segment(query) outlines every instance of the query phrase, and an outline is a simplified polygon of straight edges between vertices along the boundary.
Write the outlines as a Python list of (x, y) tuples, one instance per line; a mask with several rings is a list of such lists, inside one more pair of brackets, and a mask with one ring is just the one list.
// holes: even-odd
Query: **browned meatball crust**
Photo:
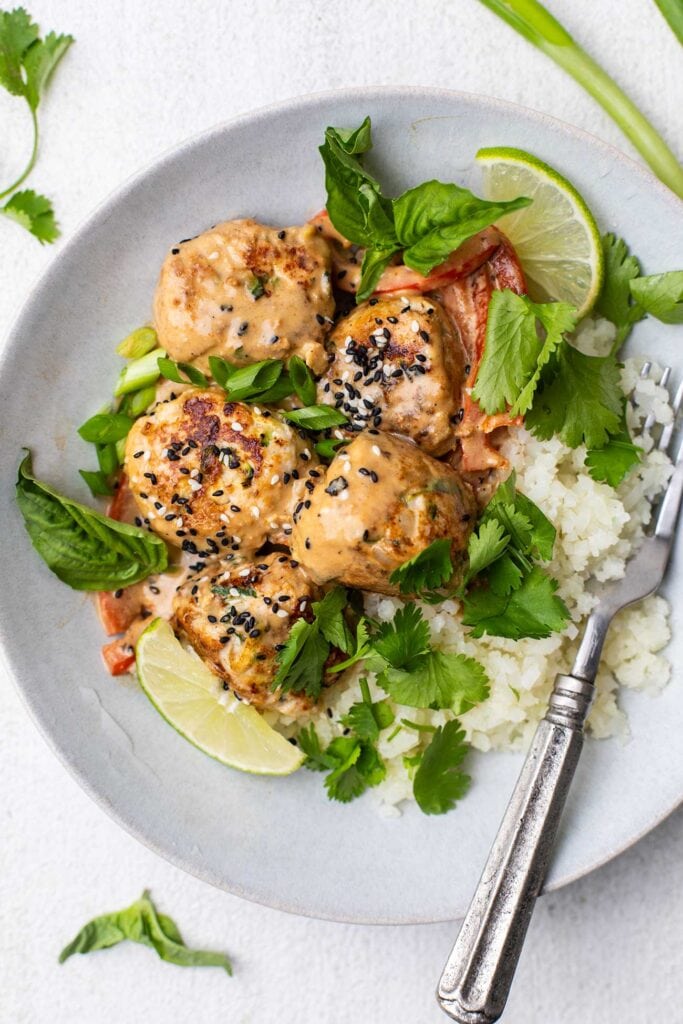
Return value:
[(327, 343), (330, 362), (318, 385), (318, 400), (344, 410), (357, 430), (374, 427), (407, 435), (429, 454), (441, 455), (453, 447), (465, 366), (464, 350), (455, 326), (437, 301), (423, 297), (395, 297), (364, 302), (338, 322)]
[(170, 543), (207, 559), (232, 551), (255, 552), (267, 541), (286, 542), (291, 532), (291, 518), (294, 507), (309, 496), (305, 483), (318, 477), (318, 460), (309, 442), (275, 413), (254, 406), (226, 401), (225, 393), (219, 388), (200, 389), (190, 388), (177, 397), (157, 405), (154, 410), (134, 423), (126, 442), (125, 469), (142, 521)]
[(390, 594), (399, 592), (388, 580), (392, 572), (437, 539), (450, 538), (452, 558), (456, 571), (464, 562), (469, 536), (474, 525), (475, 505), (471, 491), (453, 468), (430, 457), (406, 438), (370, 430), (360, 434), (334, 458), (322, 479), (317, 482), (308, 507), (295, 512), (291, 551), (314, 581), (321, 584), (335, 580), (350, 587)]
[(204, 572), (188, 578), (178, 589), (174, 601), (174, 627), (177, 633), (191, 645), (213, 671), (226, 681), (232, 691), (258, 709), (272, 708), (283, 714), (295, 716), (310, 710), (314, 703), (303, 694), (273, 692), (272, 683), (277, 671), (277, 656), (280, 646), (286, 642), (292, 627), (298, 619), (311, 617), (311, 602), (320, 598), (321, 591), (287, 554), (274, 553), (250, 563), (236, 556), (233, 561), (213, 562)]
[(310, 225), (280, 229), (245, 219), (220, 223), (208, 231), (173, 247), (162, 266), (154, 304), (154, 321), (161, 344), (175, 361), (195, 362), (206, 370), (209, 355), (220, 356), (240, 366), (267, 358), (286, 358), (297, 353), (318, 373), (326, 366), (323, 342), (334, 308), (330, 279), (330, 252), (328, 244)]

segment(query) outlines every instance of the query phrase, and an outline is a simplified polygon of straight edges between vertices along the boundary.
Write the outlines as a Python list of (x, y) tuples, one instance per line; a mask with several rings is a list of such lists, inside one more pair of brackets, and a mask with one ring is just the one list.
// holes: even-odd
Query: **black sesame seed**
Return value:
[(180, 249), (176, 247), (171, 249), (171, 253), (174, 254), (174, 255), (179, 253), (180, 251)]
[(285, 239), (286, 235), (286, 231), (284, 230), (280, 230), (277, 234), (278, 239), (283, 240)]
[(237, 331), (238, 336), (243, 336), (247, 332), (249, 325), (246, 321), (240, 324)]
[(143, 449), (139, 451), (135, 452), (133, 457), (136, 459), (140, 458), (144, 453)]
[(325, 488), (325, 492), (332, 496), (336, 496), (348, 487), (348, 481), (342, 476), (338, 476)]

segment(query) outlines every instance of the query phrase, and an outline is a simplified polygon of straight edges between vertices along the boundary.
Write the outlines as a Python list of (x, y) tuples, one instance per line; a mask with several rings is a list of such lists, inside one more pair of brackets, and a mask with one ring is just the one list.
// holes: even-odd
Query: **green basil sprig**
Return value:
[(130, 585), (167, 568), (168, 558), (166, 546), (160, 538), (144, 530), (109, 518), (90, 508), (63, 496), (33, 476), (30, 452), (20, 464), (16, 492), (17, 501), (33, 546), (51, 570), (65, 583), (76, 590), (111, 590)]
[(492, 224), (504, 214), (528, 205), (532, 201), (525, 197), (499, 202), (488, 201), (475, 196), (467, 189), (433, 180), (419, 185), (393, 200), (383, 195), (380, 184), (362, 165), (360, 158), (372, 148), (371, 119), (367, 117), (354, 132), (328, 126), (320, 151), (326, 170), (327, 211), (334, 226), (350, 241), (365, 248), (357, 297), (360, 302), (373, 292), (383, 272), (397, 252), (402, 252), (405, 265), (426, 276), (468, 238)]
[(168, 916), (158, 912), (150, 897), (149, 891), (145, 890), (140, 898), (124, 910), (102, 915), (88, 922), (62, 951), (59, 957), (60, 964), (76, 953), (83, 954), (112, 947), (126, 940), (132, 941), (153, 948), (162, 960), (184, 967), (211, 966), (223, 968), (228, 975), (232, 975), (231, 962), (225, 954), (191, 949), (186, 946), (174, 920)]

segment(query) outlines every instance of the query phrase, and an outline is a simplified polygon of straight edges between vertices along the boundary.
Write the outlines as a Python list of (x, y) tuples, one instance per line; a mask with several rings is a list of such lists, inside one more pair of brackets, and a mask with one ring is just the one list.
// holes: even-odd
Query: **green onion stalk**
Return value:
[(683, 168), (662, 138), (636, 106), (606, 72), (580, 47), (566, 30), (538, 0), (479, 0), (487, 7), (564, 69), (598, 101), (631, 141), (657, 176), (677, 195), (683, 199)]

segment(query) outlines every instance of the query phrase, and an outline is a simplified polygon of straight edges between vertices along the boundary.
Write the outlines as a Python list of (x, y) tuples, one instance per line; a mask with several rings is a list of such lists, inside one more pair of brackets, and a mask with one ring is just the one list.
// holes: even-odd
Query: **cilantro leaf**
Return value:
[(425, 814), (442, 814), (452, 809), (460, 798), (467, 792), (471, 779), (460, 767), (469, 749), (465, 739), (465, 734), (459, 722), (454, 720), (437, 729), (422, 756), (413, 781), (413, 792), (418, 805)]
[(59, 35), (51, 32), (42, 40), (36, 40), (26, 51), (22, 61), (26, 72), (26, 80), (25, 93), (28, 104), (33, 111), (37, 109), (44, 90), (49, 82), (51, 76), (62, 58), (74, 40), (71, 35)]
[(641, 461), (642, 449), (632, 443), (626, 419), (625, 403), (623, 403), (621, 425), (619, 432), (610, 437), (606, 445), (601, 448), (587, 450), (585, 462), (591, 476), (595, 480), (605, 482), (616, 488), (636, 464)]
[(0, 11), (0, 84), (13, 95), (26, 97), (26, 87), (22, 72), (22, 64), (25, 54), (38, 37), (39, 29), (22, 7), (10, 11)]
[(362, 616), (357, 625), (355, 641), (351, 640), (350, 656), (342, 662), (338, 662), (329, 668), (329, 672), (334, 673), (344, 671), (359, 661), (363, 660), (368, 657), (371, 651), (371, 639), (369, 629), (369, 620)]
[(349, 655), (354, 651), (354, 642), (353, 637), (342, 612), (348, 603), (348, 593), (343, 587), (334, 587), (320, 602), (313, 602), (312, 607), (319, 629), (326, 641)]
[(466, 581), (468, 582), (480, 573), (500, 557), (511, 539), (498, 519), (492, 518), (481, 522), (476, 531), (470, 535), (468, 546), (469, 565)]
[[(543, 368), (563, 341), (563, 334), (572, 330), (576, 324), (576, 310), (568, 304), (560, 302), (540, 304), (533, 302), (527, 297), (506, 289), (493, 292), (489, 305), (484, 352), (472, 395), (483, 410), (490, 414), (502, 412), (509, 406), (511, 415), (525, 414), (530, 408)], [(539, 324), (545, 329), (545, 340), (540, 340), (538, 328)]]
[(664, 323), (671, 324), (683, 324), (683, 271), (674, 271), (636, 278), (630, 281), (630, 293), (642, 310)]
[(557, 434), (567, 445), (574, 448), (585, 442), (589, 448), (600, 448), (606, 444), (611, 434), (619, 433), (623, 399), (621, 388), (619, 367), (614, 356), (600, 357), (588, 356), (565, 343), (543, 375), (543, 388), (536, 393), (533, 406), (526, 417), (526, 425), (537, 438), (545, 440)]
[(605, 275), (602, 290), (595, 308), (596, 312), (613, 323), (618, 330), (613, 350), (616, 352), (623, 345), (631, 331), (633, 324), (643, 317), (643, 312), (632, 302), (630, 286), (632, 280), (640, 275), (640, 266), (636, 257), (629, 254), (625, 241), (610, 233), (603, 236), (602, 243), (605, 265)]
[(301, 729), (297, 735), (297, 742), (300, 748), (306, 755), (305, 765), (309, 770), (322, 771), (334, 769), (337, 765), (335, 758), (323, 751), (314, 725), (310, 722), (310, 725)]
[(563, 630), (570, 618), (566, 605), (555, 593), (558, 584), (536, 565), (522, 580), (520, 585), (507, 596), (494, 593), (492, 589), (473, 589), (464, 598), (463, 624), (472, 627), (472, 636), (478, 638), (486, 634), (518, 640), (526, 637), (538, 639), (548, 637), (551, 633)]
[(395, 716), (386, 700), (372, 702), (366, 678), (360, 681), (362, 696), (362, 700), (353, 704), (346, 715), (342, 717), (341, 721), (343, 725), (351, 729), (359, 739), (373, 741), (378, 739), (380, 731), (392, 724)]
[(489, 587), (494, 594), (501, 596), (506, 596), (512, 591), (519, 587), (523, 578), (523, 569), (507, 554), (505, 554), (491, 565), (486, 576)]
[(416, 555), (406, 561), (390, 574), (389, 583), (398, 586), (401, 594), (421, 594), (425, 589), (435, 590), (445, 585), (452, 577), (454, 569), (451, 559), (451, 540), (447, 538), (436, 540)]
[(272, 690), (281, 689), (282, 693), (292, 692), (305, 694), (313, 699), (317, 698), (322, 687), (323, 671), (329, 652), (329, 645), (322, 635), (316, 622), (308, 623), (302, 618), (294, 623), (283, 650), (278, 652), (278, 669), (272, 684)]
[(410, 667), (416, 659), (430, 650), (430, 629), (419, 608), (414, 603), (409, 603), (397, 610), (392, 621), (382, 623), (379, 627), (377, 636), (372, 643), (372, 651), (391, 666), (398, 669)]
[(412, 707), (424, 708), (428, 707), (449, 708), (459, 715), (486, 699), (490, 691), (488, 679), (482, 665), (474, 659), (461, 654), (454, 654), (436, 650), (431, 650), (411, 662), (409, 670), (387, 667), (378, 677), (378, 682), (397, 703)]
[(361, 795), (369, 787), (378, 785), (386, 776), (386, 768), (380, 756), (373, 745), (352, 737), (338, 737), (331, 742), (327, 749), (327, 753), (339, 761), (339, 765), (324, 779), (329, 798), (343, 802), (348, 802)]
[(26, 229), (42, 244), (50, 244), (56, 240), (60, 232), (54, 216), (54, 212), (50, 200), (30, 189), (14, 193), (8, 201), (0, 208), (0, 212)]

